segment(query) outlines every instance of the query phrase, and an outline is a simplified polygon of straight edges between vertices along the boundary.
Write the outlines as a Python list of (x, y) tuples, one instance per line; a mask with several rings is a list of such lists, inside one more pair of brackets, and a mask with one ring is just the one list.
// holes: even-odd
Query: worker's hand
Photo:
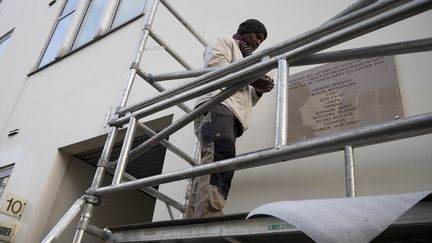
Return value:
[(267, 75), (264, 75), (252, 83), (251, 84), (255, 89), (258, 96), (260, 96), (264, 93), (269, 92), (274, 88), (274, 82), (272, 78)]

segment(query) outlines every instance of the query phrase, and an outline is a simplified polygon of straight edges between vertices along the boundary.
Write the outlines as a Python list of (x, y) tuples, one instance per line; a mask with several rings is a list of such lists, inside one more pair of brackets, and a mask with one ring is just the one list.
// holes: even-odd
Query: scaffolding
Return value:
[[(82, 242), (83, 234), (87, 233), (111, 242), (150, 241), (173, 239), (185, 239), (192, 236), (194, 232), (186, 222), (181, 228), (175, 228), (183, 231), (183, 237), (174, 238), (173, 228), (165, 228), (150, 234), (145, 233), (126, 235), (121, 233), (121, 228), (103, 229), (91, 224), (94, 208), (101, 203), (101, 196), (111, 193), (129, 190), (142, 190), (165, 203), (172, 218), (171, 206), (183, 213), (187, 207), (187, 199), (185, 205), (152, 188), (152, 186), (180, 180), (187, 180), (190, 188), (192, 178), (217, 172), (250, 168), (342, 150), (345, 154), (346, 192), (348, 197), (355, 197), (354, 168), (353, 149), (360, 147), (431, 133), (432, 129), (432, 113), (423, 114), (325, 136), (288, 144), (287, 138), (288, 116), (288, 87), (289, 67), (356, 59), (428, 51), (432, 50), (432, 38), (315, 54), (320, 51), (431, 9), (432, 0), (382, 0), (378, 1), (360, 0), (324, 24), (300, 35), (277, 44), (225, 67), (193, 70), (189, 64), (151, 29), (159, 3), (165, 6), (202, 45), (206, 47), (207, 43), (190, 25), (167, 0), (151, 0), (146, 3), (151, 5), (145, 8), (144, 22), (137, 52), (130, 69), (120, 103), (108, 124), (110, 128), (92, 184), (85, 194), (75, 202), (42, 242), (54, 242), (77, 215), (81, 215), (73, 242), (77, 243)], [(191, 156), (181, 150), (165, 139), (206, 112), (212, 107), (229, 97), (258, 77), (275, 68), (278, 69), (276, 126), (274, 147), (199, 166), (196, 149)], [(125, 172), (127, 162), (142, 154), (158, 142), (191, 165), (188, 169), (137, 179)], [(140, 66), (147, 41), (150, 36), (187, 70), (156, 75), (145, 72)], [(184, 116), (157, 133), (138, 121), (155, 113), (173, 106), (177, 106), (186, 112)], [(248, 221), (234, 217), (229, 219), (232, 226), (240, 231), (235, 234), (213, 235), (209, 225), (206, 231), (201, 231), (203, 237), (234, 237), (238, 234), (259, 234), (256, 224), (268, 224), (268, 219), (256, 219)], [(161, 93), (132, 105), (127, 105), (134, 81), (138, 75)], [(225, 90), (207, 102), (192, 110), (183, 103), (201, 95), (221, 88)], [(118, 130), (124, 126), (128, 126), (120, 155), (116, 161), (109, 161)], [(163, 80), (193, 78), (193, 80), (166, 91), (158, 82)], [(151, 137), (135, 148), (131, 149), (134, 136), (138, 129)], [(111, 186), (102, 186), (102, 180), (105, 174), (110, 171), (114, 174)], [(212, 227), (222, 227), (218, 222), (212, 222)], [(286, 232), (293, 232), (297, 229), (287, 227)]]

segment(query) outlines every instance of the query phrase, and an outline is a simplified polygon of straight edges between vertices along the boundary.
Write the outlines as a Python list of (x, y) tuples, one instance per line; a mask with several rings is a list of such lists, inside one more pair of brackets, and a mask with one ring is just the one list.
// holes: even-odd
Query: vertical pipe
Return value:
[(75, 243), (81, 243), (85, 232), (85, 230), (89, 224), (91, 218), (95, 207), (95, 205), (91, 203), (86, 203), (84, 208), (83, 209), (80, 220), (78, 224), (77, 230), (75, 234), (74, 238), (72, 242)]
[(65, 214), (54, 227), (42, 241), (41, 243), (51, 243), (55, 241), (60, 235), (64, 230), (79, 213), (85, 201), (84, 202), (83, 198), (79, 198), (69, 209)]
[[(114, 145), (118, 130), (116, 127), (111, 127), (107, 137), (100, 159), (100, 161), (109, 161), (110, 156)], [(105, 170), (105, 166), (100, 166), (99, 163), (91, 186), (93, 188), (98, 188), (101, 186), (103, 179), (104, 174), (106, 169)]]
[[(186, 207), (186, 211), (185, 212), (181, 214), (181, 218), (186, 218), (186, 214), (188, 210), (188, 209), (191, 205), (191, 202), (192, 190), (195, 178), (193, 177), (187, 179), (186, 189), (185, 191), (184, 206)], [(201, 164), (201, 160), (200, 149), (201, 148), (199, 139), (196, 137), (195, 137), (193, 150), (192, 154), (192, 158), (196, 161), (196, 164)], [(192, 167), (195, 165), (191, 165)]]
[(167, 210), (172, 221), (173, 220), (175, 219), (171, 208), (171, 205), (167, 203), (165, 203), (165, 204), (167, 208)]
[[(138, 66), (142, 58), (148, 38), (150, 34), (151, 28), (157, 8), (158, 4), (159, 4), (159, 0), (153, 0), (151, 8), (149, 14), (145, 13), (144, 25), (143, 29), (143, 33), (139, 42), (139, 45), (137, 53), (134, 60), (134, 65)], [(130, 69), (128, 77), (126, 86), (121, 99), (120, 108), (124, 108), (126, 105), (137, 73), (137, 69), (133, 67), (133, 68)]]
[(135, 117), (131, 117), (130, 120), (129, 124), (123, 143), (121, 152), (118, 161), (115, 173), (113, 177), (112, 185), (115, 185), (120, 183), (122, 179), (124, 172), (126, 169), (127, 162), (128, 160), (128, 156), (130, 149), (131, 149), (134, 137), (137, 127), (137, 120)]
[(355, 188), (354, 159), (353, 150), (352, 146), (345, 146), (344, 150), (345, 160), (345, 165), (346, 185), (346, 193), (347, 197), (356, 197)]
[[(146, 44), (150, 33), (150, 29), (152, 25), (159, 1), (160, 0), (153, 0), (150, 12), (145, 14), (144, 25), (143, 30), (136, 55), (134, 61), (137, 65), (139, 64), (143, 55)], [(81, 243), (83, 238), (84, 230), (85, 227), (81, 227), (82, 224), (86, 225), (90, 220), (92, 216), (95, 204), (86, 201), (83, 208), (80, 221), (73, 240), (74, 243)], [(101, 160), (108, 161), (110, 157), (115, 140), (118, 130), (116, 127), (111, 127), (109, 134), (102, 153)], [(119, 108), (123, 108), (126, 106), (137, 71), (137, 68), (131, 68), (128, 77), (125, 89), (123, 92)], [(98, 188), (102, 185), (103, 176), (105, 172), (105, 167), (99, 165), (92, 183), (92, 188)]]
[(277, 109), (276, 114), (276, 120), (275, 143), (275, 148), (279, 148), (282, 146), (287, 145), (288, 141), (288, 93), (289, 89), (288, 80), (288, 70), (289, 66), (285, 58), (278, 59), (278, 68), (277, 91), (277, 96), (276, 105)]

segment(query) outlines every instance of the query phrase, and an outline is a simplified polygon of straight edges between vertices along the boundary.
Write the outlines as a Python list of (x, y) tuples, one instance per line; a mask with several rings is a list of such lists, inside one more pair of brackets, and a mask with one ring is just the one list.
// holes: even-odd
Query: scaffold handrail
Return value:
[[(359, 36), (409, 17), (419, 12), (423, 12), (428, 10), (432, 7), (430, 0), (417, 0), (397, 7), (379, 15), (355, 24), (347, 29), (343, 29), (323, 37), (310, 43), (304, 45), (285, 54), (271, 58), (249, 66), (241, 70), (224, 76), (224, 71), (228, 71), (242, 61), (234, 63), (206, 74), (194, 80), (186, 85), (187, 90), (182, 88), (181, 91), (177, 88), (162, 93), (170, 93), (174, 96), (167, 96), (161, 95), (148, 100), (142, 108), (130, 114), (115, 120), (108, 123), (113, 126), (119, 126), (127, 123), (130, 117), (135, 117), (140, 118), (160, 111), (175, 105), (180, 102), (183, 102), (197, 97), (204, 94), (227, 86), (236, 82), (236, 78), (248, 76), (257, 76), (273, 68), (277, 61), (281, 58), (286, 58), (289, 63), (329, 47), (354, 38)], [(222, 72), (219, 79), (213, 80), (202, 85), (202, 77), (216, 73)], [(201, 85), (194, 89), (197, 85)]]
[(209, 81), (242, 69), (250, 65), (261, 61), (264, 56), (275, 56), (289, 51), (299, 46), (316, 40), (327, 34), (343, 29), (346, 25), (358, 22), (376, 15), (388, 10), (388, 8), (395, 7), (407, 1), (389, 0), (383, 0), (354, 12), (324, 24), (314, 29), (292, 38), (272, 46), (264, 50), (258, 51), (252, 55), (245, 58), (237, 62), (220, 69), (218, 69), (203, 75), (194, 81), (184, 84), (133, 105), (119, 109), (117, 112), (119, 115), (123, 115), (129, 112), (134, 111), (142, 107), (147, 106), (166, 98), (174, 94), (182, 92), (198, 86)]
[(237, 156), (237, 157), (197, 166), (187, 169), (149, 177), (109, 187), (102, 187), (98, 189), (89, 189), (87, 193), (100, 196), (114, 192), (129, 190), (133, 190), (143, 186), (152, 186), (207, 174), (231, 170), (239, 170), (302, 158), (338, 151), (342, 151), (347, 145), (354, 147), (360, 147), (402, 139), (427, 134), (432, 132), (432, 113), (428, 113), (419, 115), (367, 126), (321, 137), (314, 138), (284, 146), (278, 149), (271, 148)]
[[(320, 64), (350, 60), (375, 57), (396, 55), (430, 51), (432, 50), (432, 38), (425, 38), (423, 39), (399, 42), (388, 44), (363, 47), (329, 52), (324, 52), (317, 54), (313, 54), (292, 62), (290, 65), (292, 67), (317, 64)], [(167, 73), (155, 74), (147, 73), (146, 77), (149, 81), (156, 82), (171, 81), (169, 80), (191, 78), (199, 76), (214, 70), (217, 68), (205, 68), (203, 69), (196, 69), (189, 71), (183, 71)]]

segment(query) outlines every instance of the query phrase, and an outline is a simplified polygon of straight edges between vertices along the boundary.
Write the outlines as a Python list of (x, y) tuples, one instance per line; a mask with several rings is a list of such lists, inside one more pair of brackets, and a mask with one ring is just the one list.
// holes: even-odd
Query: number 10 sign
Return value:
[(26, 200), (24, 199), (8, 193), (0, 209), (0, 212), (7, 215), (11, 216), (15, 218), (20, 219), (26, 204)]

